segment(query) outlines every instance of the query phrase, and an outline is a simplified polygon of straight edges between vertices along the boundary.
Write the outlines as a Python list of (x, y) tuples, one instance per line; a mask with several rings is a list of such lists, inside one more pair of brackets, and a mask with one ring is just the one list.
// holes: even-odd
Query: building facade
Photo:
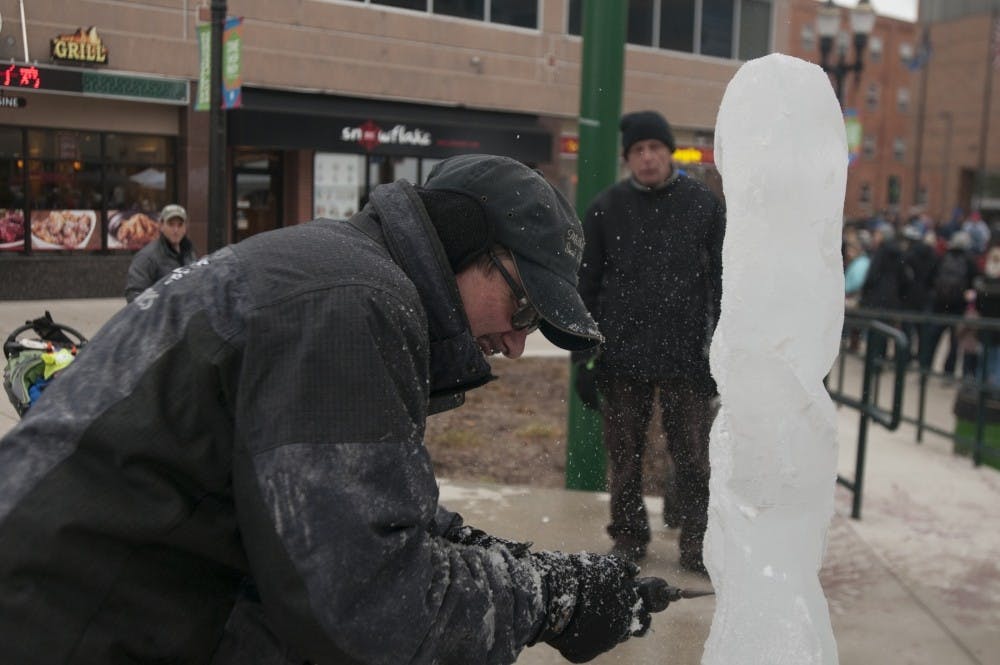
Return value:
[(1000, 150), (1000, 110), (998, 70), (1000, 66), (1000, 2), (985, 0), (961, 0), (937, 1), (921, 0), (919, 7), (919, 18), (927, 36), (928, 55), (921, 79), (925, 90), (922, 94), (923, 122), (918, 134), (921, 141), (920, 178), (928, 193), (927, 209), (936, 219), (948, 219), (977, 210), (995, 227), (1000, 221), (1000, 161), (996, 156)]
[[(227, 112), (227, 242), (320, 216), (345, 217), (364, 204), (370, 187), (402, 177), (420, 183), (438, 159), (468, 151), (506, 154), (538, 168), (573, 199), (576, 179), (577, 112), (580, 98), (582, 0), (293, 0), (229, 0), (228, 15), (242, 17), (242, 107)], [(147, 240), (158, 209), (171, 200), (189, 208), (191, 240), (204, 253), (207, 239), (208, 113), (195, 110), (199, 63), (198, 25), (208, 20), (208, 0), (156, 0), (23, 3), (25, 23), (20, 25), (20, 0), (0, 0), (0, 56), (12, 69), (0, 74), (0, 240), (0, 299), (121, 295), (126, 268), (136, 247)], [(683, 167), (721, 191), (712, 161), (714, 120), (726, 84), (743, 60), (776, 50), (777, 26), (790, 9), (788, 0), (648, 0), (630, 2), (622, 110), (660, 109), (673, 125)], [(35, 88), (31, 70), (39, 72), (42, 83)]]
[[(919, 201), (914, 178), (916, 151), (914, 132), (918, 117), (917, 99), (921, 74), (913, 66), (920, 33), (919, 26), (911, 22), (879, 16), (864, 52), (860, 77), (851, 72), (844, 77), (841, 101), (848, 130), (850, 156), (844, 214), (847, 221), (869, 218), (877, 214), (907, 216)], [(781, 24), (786, 29), (778, 37), (788, 54), (816, 63), (820, 62), (819, 39), (816, 29), (816, 17), (821, 4), (813, 0), (792, 0), (787, 6), (787, 21)], [(849, 39), (848, 8), (841, 8), (842, 39)], [(828, 65), (835, 64), (841, 43), (835, 43)], [(846, 52), (846, 62), (854, 62), (854, 53), (852, 45)]]

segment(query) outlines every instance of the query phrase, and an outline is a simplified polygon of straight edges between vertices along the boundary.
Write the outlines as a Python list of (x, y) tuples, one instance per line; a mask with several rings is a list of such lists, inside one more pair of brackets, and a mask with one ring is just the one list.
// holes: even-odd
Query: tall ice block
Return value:
[(711, 495), (704, 557), (717, 593), (716, 610), (703, 658), (704, 665), (827, 665), (839, 662), (828, 610), (818, 576), (833, 508), (837, 453), (835, 408), (821, 382), (837, 356), (843, 320), (844, 288), (840, 246), (848, 157), (844, 121), (829, 80), (819, 66), (779, 53), (745, 63), (728, 85), (717, 116), (715, 157), (723, 180), (727, 209), (727, 226), (723, 252), (723, 286), (721, 316), (711, 344), (711, 366), (722, 404), (711, 433)]

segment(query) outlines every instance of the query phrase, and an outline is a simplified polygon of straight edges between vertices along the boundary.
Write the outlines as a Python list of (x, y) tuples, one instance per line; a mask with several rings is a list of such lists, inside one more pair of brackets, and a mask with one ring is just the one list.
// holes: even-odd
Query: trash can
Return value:
[[(975, 384), (963, 384), (957, 392), (953, 410), (956, 419), (955, 424), (953, 452), (959, 455), (972, 456), (975, 443), (979, 394)], [(981, 455), (981, 463), (1000, 470), (1000, 396), (987, 392), (983, 412), (984, 425), (983, 434), (983, 447)], [(962, 437), (967, 440), (959, 440), (958, 437)]]

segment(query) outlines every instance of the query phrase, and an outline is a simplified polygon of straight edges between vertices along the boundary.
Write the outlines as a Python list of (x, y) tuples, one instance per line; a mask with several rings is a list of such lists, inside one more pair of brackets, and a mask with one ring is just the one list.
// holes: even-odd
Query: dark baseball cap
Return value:
[(479, 202), (493, 228), (496, 242), (510, 250), (530, 300), (542, 317), (540, 329), (548, 340), (563, 349), (582, 350), (593, 347), (603, 339), (595, 322), (584, 305), (577, 290), (578, 271), (582, 257), (584, 238), (581, 225), (571, 205), (540, 173), (511, 158), (492, 155), (470, 154), (449, 158), (437, 164), (428, 177), (424, 188), (464, 193)]

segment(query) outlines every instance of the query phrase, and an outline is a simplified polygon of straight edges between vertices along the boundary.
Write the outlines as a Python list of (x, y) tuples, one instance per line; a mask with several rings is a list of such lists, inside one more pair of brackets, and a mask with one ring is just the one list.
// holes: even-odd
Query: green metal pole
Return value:
[[(583, 0), (583, 43), (579, 130), (578, 177), (576, 207), (582, 215), (597, 194), (616, 180), (618, 160), (618, 121), (621, 114), (627, 10), (628, 3)], [(601, 433), (601, 418), (599, 412), (584, 407), (573, 387), (577, 370), (571, 366), (569, 395), (566, 485), (568, 489), (599, 491), (605, 489), (605, 454)]]

